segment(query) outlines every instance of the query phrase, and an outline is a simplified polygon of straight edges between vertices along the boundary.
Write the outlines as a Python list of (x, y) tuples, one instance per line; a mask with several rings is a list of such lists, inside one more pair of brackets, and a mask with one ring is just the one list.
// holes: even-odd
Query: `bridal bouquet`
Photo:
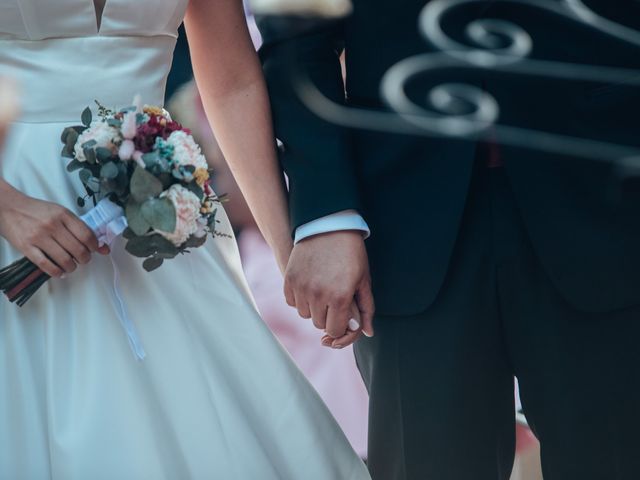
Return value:
[[(146, 271), (156, 270), (166, 260), (204, 245), (208, 234), (215, 236), (228, 236), (216, 230), (216, 206), (220, 201), (209, 185), (210, 172), (204, 156), (188, 130), (172, 120), (167, 112), (161, 108), (152, 106), (132, 106), (116, 112), (98, 104), (99, 120), (94, 121), (89, 107), (82, 112), (82, 125), (65, 128), (61, 137), (63, 145), (62, 156), (68, 159), (67, 171), (78, 173), (88, 195), (77, 198), (78, 206), (83, 207), (88, 199), (92, 199), (95, 207), (81, 218), (95, 233), (101, 244), (109, 244), (121, 234), (127, 240), (126, 249), (132, 256), (144, 258), (143, 266)], [(10, 300), (21, 306), (50, 278), (25, 257), (0, 271), (0, 288)]]

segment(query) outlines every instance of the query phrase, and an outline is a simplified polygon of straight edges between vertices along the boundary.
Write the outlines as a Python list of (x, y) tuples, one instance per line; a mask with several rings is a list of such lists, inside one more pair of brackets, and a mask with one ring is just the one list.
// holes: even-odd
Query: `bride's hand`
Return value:
[(74, 214), (60, 205), (28, 197), (2, 182), (0, 189), (0, 235), (23, 254), (44, 272), (51, 276), (58, 278), (75, 270), (78, 264), (85, 264), (89, 262), (94, 251), (103, 254), (108, 253), (108, 247), (99, 247), (94, 233)]

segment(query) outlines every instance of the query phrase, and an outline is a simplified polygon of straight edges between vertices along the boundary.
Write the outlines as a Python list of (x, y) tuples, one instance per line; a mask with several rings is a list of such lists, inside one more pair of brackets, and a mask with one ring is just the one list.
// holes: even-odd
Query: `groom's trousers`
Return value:
[(356, 357), (371, 396), (370, 414), (369, 464), (374, 480), (508, 480), (514, 455), (514, 374), (519, 380), (524, 409), (532, 428), (541, 441), (544, 480), (616, 480), (640, 478), (640, 307), (601, 314), (580, 312), (568, 304), (550, 282), (532, 248), (503, 168), (476, 168), (463, 221), (447, 277), (437, 299), (424, 313), (411, 317), (377, 317), (375, 338), (363, 338), (356, 346)]

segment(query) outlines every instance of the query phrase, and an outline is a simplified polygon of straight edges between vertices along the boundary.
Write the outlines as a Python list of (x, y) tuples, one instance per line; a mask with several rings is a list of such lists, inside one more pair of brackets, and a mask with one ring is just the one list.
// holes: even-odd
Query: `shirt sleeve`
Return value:
[(297, 228), (295, 231), (294, 241), (296, 244), (308, 237), (325, 233), (340, 231), (353, 230), (361, 231), (365, 239), (369, 237), (371, 232), (369, 226), (360, 214), (355, 210), (346, 210), (328, 215), (304, 224)]

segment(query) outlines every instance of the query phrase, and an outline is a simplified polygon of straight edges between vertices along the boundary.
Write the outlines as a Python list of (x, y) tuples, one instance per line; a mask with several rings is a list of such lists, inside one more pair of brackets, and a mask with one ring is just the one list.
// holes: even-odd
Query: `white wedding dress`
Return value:
[[(112, 257), (119, 271), (120, 292), (147, 355), (143, 361), (136, 360), (119, 320), (111, 258), (98, 256), (65, 279), (49, 281), (22, 309), (0, 298), (0, 480), (177, 480), (200, 479), (241, 480), (359, 480), (371, 478), (328, 411), (260, 319), (243, 278), (234, 239), (209, 239), (205, 247), (170, 261), (154, 273), (145, 273), (139, 260), (125, 253), (121, 242), (114, 244)], [(138, 92), (148, 104), (161, 104), (177, 31), (188, 0), (107, 0), (99, 30), (93, 0), (0, 0), (0, 75), (17, 78), (23, 89), (23, 115), (13, 126), (0, 165), (0, 175), (27, 195), (59, 203), (81, 214), (75, 202), (82, 189), (76, 175), (67, 174), (61, 155), (60, 133), (66, 125), (79, 123), (79, 113), (97, 97), (106, 106), (127, 106)], [(0, 238), (0, 265), (4, 266), (22, 256)], [(226, 217), (218, 229), (232, 232)]]

